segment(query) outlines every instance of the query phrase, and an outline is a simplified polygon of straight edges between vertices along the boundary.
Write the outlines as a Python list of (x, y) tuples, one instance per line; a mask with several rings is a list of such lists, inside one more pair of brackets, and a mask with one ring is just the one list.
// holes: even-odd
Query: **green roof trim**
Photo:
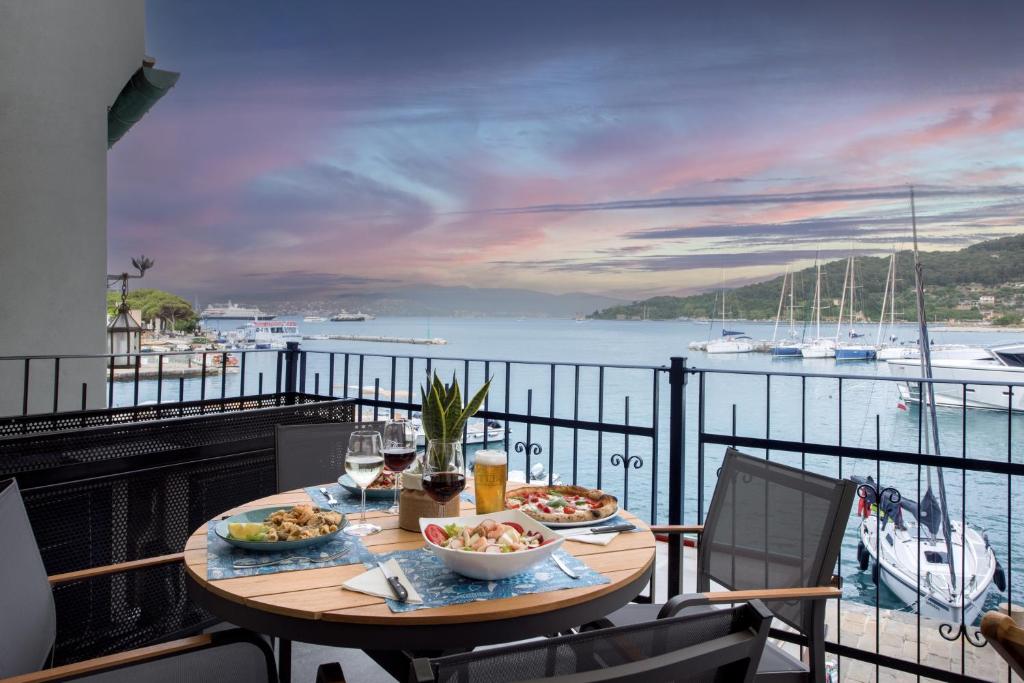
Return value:
[(124, 134), (148, 112), (153, 105), (175, 85), (180, 75), (179, 73), (142, 66), (127, 82), (108, 111), (108, 149), (112, 147)]

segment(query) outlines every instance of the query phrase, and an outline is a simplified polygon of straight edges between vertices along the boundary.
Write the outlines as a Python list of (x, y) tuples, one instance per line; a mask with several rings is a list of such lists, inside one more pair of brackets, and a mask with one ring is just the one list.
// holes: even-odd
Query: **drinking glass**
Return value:
[(438, 517), (444, 517), (444, 505), (464, 491), (466, 480), (464, 462), (461, 442), (435, 441), (429, 441), (423, 462), (422, 485), (427, 495), (438, 503)]
[(358, 524), (346, 526), (344, 530), (349, 536), (365, 536), (381, 532), (381, 527), (366, 521), (366, 488), (383, 472), (384, 460), (381, 435), (378, 431), (358, 430), (351, 434), (345, 459), (345, 469), (350, 478), (361, 488), (361, 509), (360, 520)]
[(475, 487), (476, 510), (478, 514), (496, 513), (505, 510), (505, 497), (508, 474), (507, 454), (503, 451), (493, 450), (479, 450), (476, 454), (473, 470)]
[(392, 514), (398, 514), (399, 510), (399, 482), (402, 472), (408, 468), (416, 459), (416, 431), (411, 422), (404, 420), (393, 420), (386, 423), (383, 434), (383, 453), (385, 466), (395, 474), (393, 506), (388, 510)]

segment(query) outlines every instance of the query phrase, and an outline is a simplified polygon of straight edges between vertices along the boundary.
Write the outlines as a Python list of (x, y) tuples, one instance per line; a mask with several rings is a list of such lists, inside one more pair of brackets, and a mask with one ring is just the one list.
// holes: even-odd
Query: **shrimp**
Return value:
[(492, 528), (486, 531), (486, 538), (491, 540), (495, 540), (501, 537), (505, 530), (504, 526), (500, 524), (495, 524)]
[(487, 545), (487, 538), (480, 536), (473, 545), (473, 549), (477, 551), (483, 550)]

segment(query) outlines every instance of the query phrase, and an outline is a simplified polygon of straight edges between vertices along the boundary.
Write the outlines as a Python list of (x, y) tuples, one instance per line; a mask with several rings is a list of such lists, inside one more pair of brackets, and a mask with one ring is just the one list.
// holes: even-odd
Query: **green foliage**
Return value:
[[(142, 288), (129, 291), (127, 299), (129, 307), (134, 310), (140, 310), (143, 318), (142, 322), (147, 323), (155, 319), (161, 319), (167, 322), (174, 330), (186, 332), (193, 332), (198, 321), (198, 316), (189, 303), (179, 296), (160, 290), (148, 288)], [(120, 303), (120, 291), (107, 291), (107, 306), (109, 314), (113, 314)]]
[(1000, 326), (1015, 326), (1020, 324), (1022, 320), (1022, 316), (1017, 314), (1007, 313), (993, 319), (992, 321), (993, 325)]
[(461, 393), (457, 377), (453, 374), (452, 384), (443, 384), (435, 370), (429, 390), (421, 386), (422, 422), (425, 434), (429, 440), (454, 441), (461, 440), (463, 428), (467, 420), (479, 410), (490, 388), (491, 380), (489, 378), (463, 408)]
[[(926, 290), (927, 314), (933, 320), (978, 319), (978, 312), (955, 310), (958, 303), (965, 295), (962, 288), (971, 283), (996, 291), (1006, 283), (1024, 281), (1024, 236), (1014, 236), (980, 243), (958, 251), (921, 253)], [(646, 306), (647, 318), (660, 319), (721, 317), (722, 304), (719, 291), (684, 297), (661, 296), (595, 312), (592, 317), (601, 319), (640, 318)], [(777, 313), (782, 276), (773, 279), (729, 290), (726, 294), (726, 318), (773, 319)], [(889, 257), (856, 258), (856, 313), (876, 321), (880, 315)], [(896, 311), (898, 320), (916, 321), (915, 289), (912, 251), (907, 250), (897, 253)], [(844, 259), (822, 264), (822, 318), (835, 320), (839, 304), (833, 304), (842, 294), (846, 263)], [(807, 319), (810, 315), (815, 283), (815, 269), (811, 267), (794, 273), (797, 319)]]

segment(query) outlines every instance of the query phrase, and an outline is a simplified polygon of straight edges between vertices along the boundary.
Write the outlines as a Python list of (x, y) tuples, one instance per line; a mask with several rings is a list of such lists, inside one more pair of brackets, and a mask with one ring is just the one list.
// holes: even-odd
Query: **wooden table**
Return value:
[[(621, 516), (646, 530), (621, 534), (606, 546), (566, 541), (562, 547), (611, 580), (608, 584), (397, 613), (391, 612), (383, 599), (339, 588), (343, 582), (365, 571), (362, 564), (320, 568), (256, 576), (208, 581), (206, 561), (207, 526), (197, 529), (185, 546), (185, 559), (190, 595), (200, 606), (224, 620), (256, 632), (302, 642), (365, 649), (437, 650), (477, 646), (551, 634), (601, 617), (629, 603), (649, 582), (655, 560), (655, 539), (643, 522), (624, 511)], [(381, 511), (367, 514), (384, 531), (364, 539), (366, 547), (374, 554), (423, 547), (422, 535), (397, 528), (398, 517)], [(223, 514), (232, 514), (248, 509), (311, 502), (307, 494), (300, 489), (253, 501)], [(475, 514), (474, 505), (463, 501), (462, 514)]]

